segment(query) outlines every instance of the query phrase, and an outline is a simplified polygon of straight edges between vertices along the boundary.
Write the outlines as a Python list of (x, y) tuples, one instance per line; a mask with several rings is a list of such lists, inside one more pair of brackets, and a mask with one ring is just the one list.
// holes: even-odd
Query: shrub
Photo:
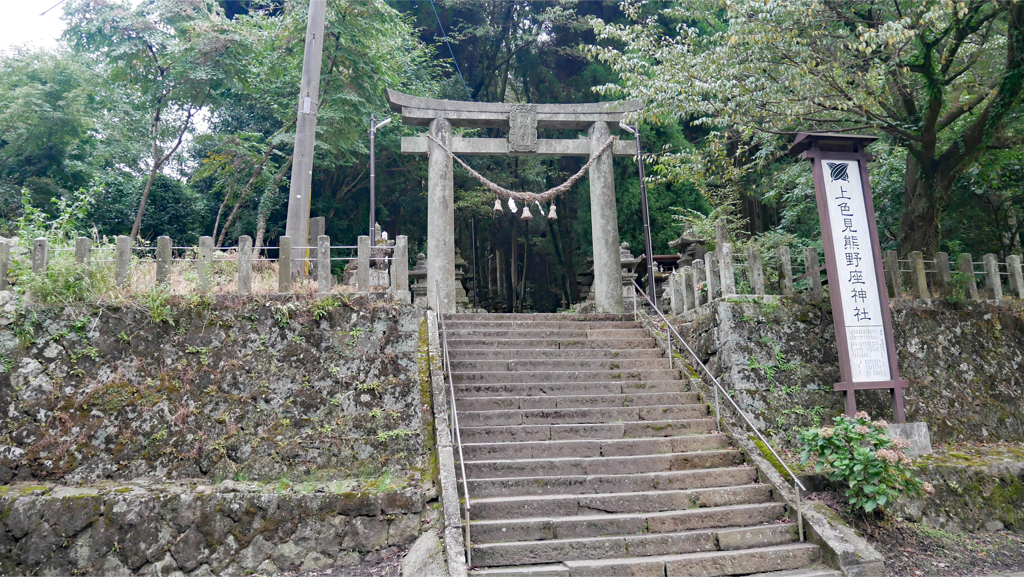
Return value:
[(890, 438), (885, 421), (872, 422), (866, 412), (859, 412), (853, 419), (842, 415), (835, 420), (835, 427), (810, 428), (800, 434), (802, 465), (813, 459), (816, 471), (827, 471), (829, 480), (844, 482), (849, 486), (846, 495), (854, 509), (869, 513), (878, 508), (883, 508), (902, 493), (920, 495), (922, 490), (930, 495), (933, 491), (930, 484), (922, 482), (911, 474), (909, 458), (902, 452), (908, 445), (904, 440)]

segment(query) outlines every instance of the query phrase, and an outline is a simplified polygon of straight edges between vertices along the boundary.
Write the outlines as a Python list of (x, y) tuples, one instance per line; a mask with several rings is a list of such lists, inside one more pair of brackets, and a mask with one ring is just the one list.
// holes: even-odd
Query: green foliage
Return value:
[(805, 430), (800, 434), (801, 452), (801, 465), (813, 460), (816, 471), (827, 471), (829, 480), (847, 483), (846, 495), (854, 509), (867, 513), (884, 508), (904, 493), (919, 495), (923, 491), (930, 494), (932, 490), (931, 485), (921, 481), (911, 473), (910, 460), (901, 451), (908, 445), (903, 441), (889, 437), (886, 423), (882, 421), (872, 422), (866, 413), (860, 412), (853, 418), (842, 416), (836, 417), (834, 427), (814, 428)]
[(174, 327), (173, 311), (169, 303), (171, 295), (169, 289), (165, 287), (158, 287), (141, 295), (142, 302), (147, 309), (151, 320), (155, 323), (166, 322)]
[(32, 273), (27, 263), (18, 263), (18, 289), (23, 290), (41, 303), (63, 305), (72, 303), (96, 300), (113, 289), (113, 276), (111, 268), (102, 263), (77, 264), (70, 252), (55, 252), (43, 274)]

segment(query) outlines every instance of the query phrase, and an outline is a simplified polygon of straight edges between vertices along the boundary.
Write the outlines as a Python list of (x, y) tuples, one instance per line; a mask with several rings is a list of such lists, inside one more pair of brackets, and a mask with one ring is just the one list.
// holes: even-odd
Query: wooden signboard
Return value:
[(799, 133), (791, 151), (811, 161), (829, 285), (842, 382), (835, 384), (835, 390), (846, 392), (846, 414), (852, 417), (856, 412), (855, 390), (891, 389), (894, 415), (898, 422), (906, 422), (902, 391), (909, 383), (899, 375), (890, 311), (883, 273), (881, 253), (866, 164), (872, 157), (864, 148), (877, 137), (854, 135), (817, 133)]

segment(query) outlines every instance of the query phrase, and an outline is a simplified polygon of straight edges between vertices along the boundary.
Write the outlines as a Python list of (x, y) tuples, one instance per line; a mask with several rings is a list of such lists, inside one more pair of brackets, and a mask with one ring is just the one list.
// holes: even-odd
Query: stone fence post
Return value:
[(87, 237), (77, 237), (75, 243), (75, 259), (78, 264), (86, 264), (91, 259), (92, 249), (92, 240)]
[(898, 254), (894, 251), (886, 251), (883, 255), (883, 268), (886, 279), (886, 285), (891, 298), (902, 298), (902, 288), (901, 275), (899, 271), (899, 263)]
[(358, 236), (357, 249), (357, 266), (356, 281), (357, 291), (361, 293), (369, 292), (370, 272), (370, 238), (368, 235)]
[(1006, 265), (1008, 274), (1010, 290), (1018, 299), (1024, 299), (1024, 272), (1022, 269), (1021, 257), (1018, 255), (1009, 255), (1006, 259)]
[[(318, 240), (320, 236), (326, 234), (326, 221), (325, 217), (314, 217), (309, 220), (308, 233), (308, 242), (306, 243), (309, 248), (308, 255), (315, 260), (316, 250), (318, 250)], [(318, 266), (312, 263), (309, 268), (309, 272), (311, 280), (318, 280)]]
[(722, 297), (728, 297), (736, 294), (734, 266), (732, 248), (730, 243), (727, 242), (722, 244), (721, 249), (719, 266), (721, 282), (721, 289)]
[(115, 285), (119, 288), (125, 288), (129, 283), (129, 278), (131, 258), (131, 248), (132, 242), (130, 237), (122, 235), (116, 236), (115, 251)]
[(948, 253), (943, 252), (939, 252), (934, 255), (936, 273), (933, 278), (933, 297), (948, 296), (952, 281), (949, 258)]
[(747, 265), (748, 279), (754, 295), (765, 295), (765, 290), (762, 253), (756, 245), (749, 245), (747, 249)]
[(700, 306), (708, 301), (702, 297), (702, 291), (700, 286), (705, 278), (704, 261), (696, 258), (692, 263), (692, 279), (694, 300), (695, 308)]
[(170, 267), (172, 259), (172, 239), (168, 236), (161, 236), (157, 238), (156, 260), (156, 285), (161, 286), (165, 285), (169, 282)]
[(237, 265), (237, 273), (238, 295), (249, 295), (252, 291), (252, 272), (253, 254), (252, 247), (253, 241), (250, 236), (244, 235), (239, 238), (238, 244)]
[(197, 273), (200, 293), (208, 293), (211, 289), (211, 283), (214, 239), (210, 236), (202, 236), (199, 240), (199, 254), (197, 262)]
[(909, 254), (910, 268), (910, 274), (912, 291), (915, 298), (927, 299), (931, 299), (927, 284), (927, 277), (923, 255), (920, 251), (913, 251)]
[(967, 253), (960, 253), (958, 260), (958, 271), (965, 276), (965, 298), (976, 301), (979, 300), (979, 296), (974, 271), (973, 258), (971, 254)]
[(398, 302), (406, 304), (411, 304), (411, 294), (409, 288), (409, 269), (408, 246), (408, 237), (405, 235), (397, 235), (395, 243), (390, 270), (395, 297)]
[(791, 256), (791, 252), (789, 246), (781, 246), (776, 249), (776, 255), (778, 262), (779, 290), (781, 294), (786, 297), (791, 297), (795, 295)]
[(999, 272), (999, 267), (997, 257), (995, 254), (990, 253), (983, 256), (983, 260), (985, 272), (985, 279), (987, 292), (987, 296), (994, 300), (1001, 300), (1003, 295), (1002, 292), (1002, 285)]
[(690, 278), (692, 278), (692, 267), (683, 267), (680, 277), (679, 282), (683, 299), (683, 310), (686, 311), (694, 309), (694, 302)]
[(720, 274), (718, 268), (718, 257), (716, 252), (709, 252), (705, 254), (705, 259), (707, 286), (707, 294), (708, 302), (712, 302), (720, 296), (719, 284), (720, 280)]
[(7, 275), (10, 263), (10, 241), (6, 240), (0, 240), (0, 290), (7, 290)]
[(806, 247), (803, 256), (805, 271), (805, 275), (808, 280), (809, 288), (809, 292), (812, 300), (822, 300), (823, 294), (819, 256), (817, 249), (813, 247)]
[(32, 257), (32, 272), (37, 275), (42, 274), (46, 271), (48, 264), (48, 241), (44, 236), (33, 240)]
[[(325, 235), (321, 235), (317, 237), (317, 275), (318, 291), (321, 293), (328, 293), (331, 291), (333, 278), (331, 271), (331, 258), (330, 237)], [(360, 242), (364, 237), (360, 237)]]
[(677, 315), (683, 312), (683, 303), (682, 290), (680, 286), (681, 278), (681, 271), (677, 270), (669, 275), (669, 293), (670, 309), (673, 314)]
[(287, 294), (291, 292), (292, 272), (292, 238), (289, 236), (281, 236), (279, 239), (278, 280), (278, 293)]

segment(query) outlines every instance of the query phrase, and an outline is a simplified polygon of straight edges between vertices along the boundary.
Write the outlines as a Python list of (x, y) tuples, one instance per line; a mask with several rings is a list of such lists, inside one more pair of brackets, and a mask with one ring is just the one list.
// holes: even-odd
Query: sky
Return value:
[(59, 0), (0, 0), (0, 5), (4, 10), (3, 16), (0, 20), (0, 51), (5, 51), (14, 46), (28, 44), (38, 47), (54, 48), (65, 26), (61, 18), (63, 11), (59, 5), (44, 16), (39, 15), (56, 4)]

